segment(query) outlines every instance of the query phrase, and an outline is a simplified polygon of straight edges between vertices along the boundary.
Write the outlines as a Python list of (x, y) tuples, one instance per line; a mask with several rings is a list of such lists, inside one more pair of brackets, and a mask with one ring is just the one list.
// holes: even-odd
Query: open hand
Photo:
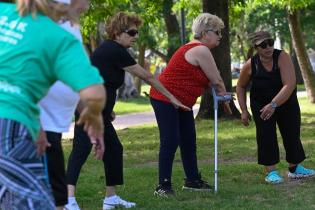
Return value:
[(85, 107), (82, 111), (79, 119), (76, 124), (84, 124), (84, 131), (86, 131), (89, 137), (91, 142), (93, 145), (94, 154), (97, 159), (102, 159), (103, 157), (105, 147), (104, 146), (104, 129), (103, 118), (101, 114), (96, 115), (90, 112), (89, 113), (88, 107)]
[(191, 108), (188, 107), (183, 104), (178, 100), (175, 98), (174, 97), (171, 101), (171, 102), (174, 106), (176, 108), (180, 108), (186, 111), (191, 111)]
[(267, 120), (271, 118), (275, 111), (274, 107), (273, 109), (270, 103), (269, 103), (266, 105), (260, 110), (261, 114), (260, 116), (262, 120), (266, 121)]

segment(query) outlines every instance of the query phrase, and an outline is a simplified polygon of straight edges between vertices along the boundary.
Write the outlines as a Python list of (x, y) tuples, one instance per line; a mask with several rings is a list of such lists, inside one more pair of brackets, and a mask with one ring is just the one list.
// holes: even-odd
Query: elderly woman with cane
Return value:
[[(167, 66), (159, 77), (159, 81), (176, 97), (183, 102), (184, 105), (191, 108), (195, 104), (198, 97), (203, 93), (206, 88), (214, 87), (218, 95), (226, 95), (226, 90), (222, 79), (210, 50), (218, 46), (222, 38), (221, 31), (224, 27), (223, 21), (217, 16), (207, 13), (202, 13), (193, 21), (192, 30), (194, 37), (192, 41), (182, 46), (175, 52)], [(153, 87), (150, 92), (151, 101), (157, 120), (160, 133), (159, 172), (159, 183), (154, 194), (160, 196), (167, 196), (174, 193), (171, 182), (173, 160), (178, 146), (180, 147), (182, 161), (186, 177), (183, 190), (196, 191), (209, 191), (213, 189), (208, 183), (202, 180), (197, 165), (195, 123), (193, 113), (194, 112), (180, 109), (175, 109), (167, 98), (161, 94)], [(229, 113), (232, 113), (228, 103), (224, 103), (225, 110)]]
[(68, 5), (64, 4), (66, 0), (18, 0), (16, 4), (0, 3), (0, 117), (0, 209), (7, 209), (54, 210), (55, 206), (47, 176), (47, 170), (45, 166), (45, 162), (41, 157), (48, 144), (45, 138), (38, 139), (39, 129), (39, 111), (37, 104), (45, 95), (50, 87), (56, 80), (60, 80), (79, 93), (80, 98), (85, 102), (85, 107), (82, 112), (78, 123), (84, 124), (84, 128), (90, 137), (97, 158), (101, 158), (104, 152), (103, 137), (103, 121), (101, 115), (105, 102), (105, 91), (102, 85), (103, 81), (98, 72), (91, 64), (80, 42), (54, 22), (58, 20), (68, 12)]

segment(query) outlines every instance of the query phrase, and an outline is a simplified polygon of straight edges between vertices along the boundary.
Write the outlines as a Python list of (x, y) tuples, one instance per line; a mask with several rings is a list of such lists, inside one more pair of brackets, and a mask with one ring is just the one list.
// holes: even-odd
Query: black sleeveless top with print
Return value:
[[(251, 99), (258, 101), (264, 104), (270, 103), (272, 99), (276, 96), (283, 86), (283, 84), (281, 78), (280, 70), (278, 66), (278, 59), (281, 52), (281, 50), (275, 49), (274, 49), (272, 57), (273, 57), (273, 65), (271, 71), (266, 69), (265, 68), (261, 62), (259, 57), (258, 54), (257, 54), (251, 58), (251, 67), (252, 71), (251, 76), (251, 82), (252, 82), (251, 86), (250, 95)], [(296, 89), (293, 93), (293, 96), (296, 92)]]

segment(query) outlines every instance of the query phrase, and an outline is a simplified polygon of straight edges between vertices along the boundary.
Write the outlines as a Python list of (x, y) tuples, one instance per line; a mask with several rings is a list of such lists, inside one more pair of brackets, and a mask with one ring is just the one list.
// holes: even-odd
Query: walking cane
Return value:
[(230, 95), (218, 96), (216, 93), (215, 88), (212, 87), (212, 91), (214, 107), (214, 140), (215, 154), (215, 158), (214, 160), (215, 162), (214, 177), (215, 175), (214, 180), (215, 192), (219, 191), (218, 190), (218, 125), (217, 121), (218, 115), (218, 103), (232, 100), (232, 96)]

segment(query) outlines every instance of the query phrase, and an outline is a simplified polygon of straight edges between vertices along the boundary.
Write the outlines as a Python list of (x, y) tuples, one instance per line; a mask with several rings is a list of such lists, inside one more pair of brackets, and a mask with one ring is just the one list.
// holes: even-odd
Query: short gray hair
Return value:
[(224, 28), (224, 22), (218, 16), (210, 14), (211, 13), (202, 13), (196, 17), (193, 22), (192, 27), (192, 32), (195, 39), (199, 39), (202, 37), (202, 33), (207, 30), (220, 30)]

